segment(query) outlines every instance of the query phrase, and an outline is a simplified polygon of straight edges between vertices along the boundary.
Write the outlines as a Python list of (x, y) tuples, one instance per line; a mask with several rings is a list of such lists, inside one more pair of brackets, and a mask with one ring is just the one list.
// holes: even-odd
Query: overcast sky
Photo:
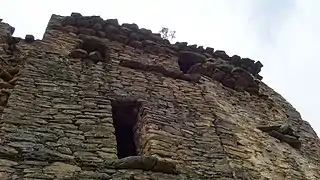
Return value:
[(16, 28), (15, 36), (23, 37), (28, 33), (33, 34), (36, 38), (41, 39), (51, 14), (69, 15), (73, 12), (79, 12), (85, 15), (99, 15), (103, 18), (117, 18), (120, 22), (135, 23), (142, 27), (150, 29), (156, 32), (164, 26), (176, 31), (176, 41), (188, 41), (189, 43), (213, 47), (217, 49), (225, 50), (230, 56), (235, 54), (264, 62), (264, 67), (261, 73), (264, 77), (264, 82), (281, 94), (302, 114), (303, 119), (309, 121), (319, 136), (320, 134), (320, 124), (317, 112), (320, 108), (316, 102), (320, 102), (320, 88), (318, 71), (320, 66), (320, 0), (196, 0), (107, 0), (57, 0), (53, 1), (39, 0), (1, 0), (0, 17)]

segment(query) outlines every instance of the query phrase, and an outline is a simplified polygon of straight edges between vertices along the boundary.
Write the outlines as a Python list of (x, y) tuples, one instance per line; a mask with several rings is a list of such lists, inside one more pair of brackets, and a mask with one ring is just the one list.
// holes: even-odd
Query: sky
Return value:
[(56, 14), (66, 16), (74, 12), (79, 12), (83, 15), (99, 15), (104, 19), (117, 18), (120, 23), (133, 23), (156, 32), (165, 27), (176, 31), (176, 41), (184, 41), (189, 43), (212, 47), (216, 49), (224, 50), (231, 56), (235, 54), (256, 60), (260, 60), (264, 65), (260, 74), (264, 77), (263, 81), (283, 96), (301, 113), (303, 119), (309, 122), (320, 136), (320, 123), (317, 112), (320, 108), (316, 102), (320, 102), (320, 84), (318, 71), (320, 66), (320, 23), (320, 0), (192, 0), (99, 0), (57, 0), (53, 1), (39, 0), (0, 0), (0, 17), (16, 28), (15, 36), (23, 37), (27, 34), (32, 34), (37, 38), (41, 40), (51, 14)]

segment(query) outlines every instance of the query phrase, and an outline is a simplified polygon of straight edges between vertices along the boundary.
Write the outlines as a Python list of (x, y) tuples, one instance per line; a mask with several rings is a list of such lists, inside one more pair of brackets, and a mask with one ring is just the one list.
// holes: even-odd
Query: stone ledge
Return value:
[(179, 73), (167, 70), (162, 66), (160, 65), (147, 65), (139, 62), (127, 60), (121, 60), (119, 64), (119, 65), (130, 68), (135, 69), (146, 71), (154, 72), (159, 73), (167, 77), (169, 77), (175, 79), (179, 79), (191, 82), (198, 82), (200, 77), (193, 76), (185, 74), (184, 74), (181, 72), (179, 72)]
[(300, 139), (299, 141), (299, 136), (297, 136), (291, 127), (291, 126), (284, 124), (284, 125), (266, 126), (256, 127), (259, 129), (264, 132), (268, 133), (271, 136), (281, 141), (281, 142), (285, 142), (291, 146), (292, 147), (298, 149), (300, 149), (301, 145), (302, 145)]
[(160, 160), (154, 157), (146, 156), (132, 156), (117, 160), (114, 163), (114, 167), (117, 169), (139, 169), (147, 171), (151, 171), (160, 172), (168, 174), (178, 174), (178, 172), (175, 165), (172, 163), (165, 161)]

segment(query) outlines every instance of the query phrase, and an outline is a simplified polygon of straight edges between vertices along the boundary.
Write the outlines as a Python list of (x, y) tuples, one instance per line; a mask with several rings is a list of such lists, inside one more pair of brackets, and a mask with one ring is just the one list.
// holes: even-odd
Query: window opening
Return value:
[(134, 136), (135, 132), (135, 127), (138, 120), (139, 109), (140, 107), (138, 102), (136, 101), (116, 101), (112, 102), (112, 109), (113, 125), (115, 129), (115, 132), (117, 144), (117, 154), (118, 158), (124, 158), (130, 156), (136, 156), (137, 154), (137, 149)]
[(185, 74), (187, 73), (196, 66), (205, 62), (206, 57), (201, 55), (197, 53), (187, 51), (183, 51), (179, 53), (178, 64), (180, 68), (181, 71)]
[(98, 53), (102, 56), (100, 57), (104, 59), (106, 58), (106, 49), (105, 45), (102, 44), (98, 42), (91, 40), (92, 41), (86, 40), (85, 40), (82, 45), (82, 49), (84, 49), (89, 55), (92, 52), (100, 52)]

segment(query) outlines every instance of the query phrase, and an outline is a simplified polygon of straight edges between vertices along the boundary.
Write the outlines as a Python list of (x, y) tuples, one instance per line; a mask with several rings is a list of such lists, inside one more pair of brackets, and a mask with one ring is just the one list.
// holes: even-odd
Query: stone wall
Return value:
[[(230, 58), (225, 55), (219, 56), (210, 47), (205, 50), (179, 44), (175, 45), (186, 49), (168, 48), (173, 45), (144, 29), (137, 29), (136, 25), (125, 24), (116, 30), (112, 26), (119, 27), (116, 20), (103, 20), (98, 17), (82, 17), (74, 12), (71, 17), (52, 16), (43, 39), (31, 43), (19, 42), (17, 46), (25, 60), (21, 64), (22, 70), (7, 104), (1, 119), (0, 148), (0, 178), (6, 179), (182, 179), (320, 179), (320, 144), (319, 139), (308, 123), (302, 120), (298, 112), (278, 94), (261, 82), (258, 86), (258, 92), (240, 91), (231, 88), (201, 73), (196, 82), (191, 76), (181, 72), (179, 65), (180, 51), (196, 52), (218, 61)], [(140, 104), (138, 122), (135, 129), (135, 136), (138, 155), (122, 159), (117, 159), (117, 145), (112, 115), (112, 102), (121, 99), (137, 100)], [(285, 121), (289, 123), (302, 146), (294, 148), (287, 142), (273, 137), (258, 128), (282, 125)], [(84, 39), (104, 47), (107, 56), (94, 61), (90, 53), (81, 51)], [(131, 30), (147, 34), (148, 39), (138, 39), (130, 33), (131, 39), (123, 35)], [(105, 24), (107, 28), (102, 31), (95, 21)], [(75, 25), (73, 20), (78, 18), (83, 28)], [(240, 68), (250, 72), (250, 65)]]

